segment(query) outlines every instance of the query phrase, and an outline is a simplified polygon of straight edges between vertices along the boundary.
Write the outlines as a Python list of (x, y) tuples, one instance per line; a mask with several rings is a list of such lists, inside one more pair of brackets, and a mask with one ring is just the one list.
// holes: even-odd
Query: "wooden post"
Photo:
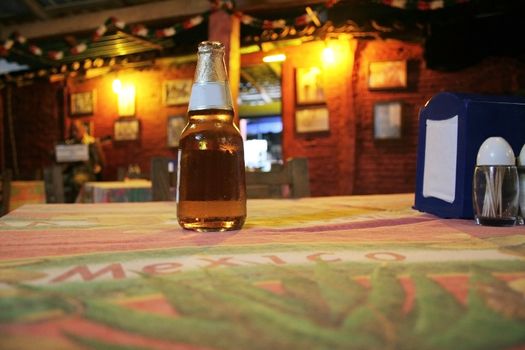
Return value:
[(304, 157), (299, 157), (295, 158), (291, 158), (287, 160), (286, 167), (289, 174), (291, 184), (291, 198), (309, 197), (311, 195), (310, 191), (309, 178), (308, 159)]
[(10, 196), (11, 188), (12, 174), (10, 169), (7, 169), (3, 171), (0, 170), (0, 216), (6, 215), (9, 211), (10, 205)]
[(225, 46), (225, 61), (229, 76), (229, 81), (232, 95), (233, 105), (235, 113), (235, 122), (238, 126), (239, 121), (238, 114), (238, 105), (237, 101), (239, 92), (240, 74), (240, 19), (236, 16), (232, 16), (224, 11), (220, 10), (211, 14), (209, 18), (208, 39), (214, 41), (221, 41)]

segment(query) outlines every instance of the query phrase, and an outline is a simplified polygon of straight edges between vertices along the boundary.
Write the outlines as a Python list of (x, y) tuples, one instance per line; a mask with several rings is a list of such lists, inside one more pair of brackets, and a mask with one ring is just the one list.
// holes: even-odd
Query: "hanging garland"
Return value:
[(141, 24), (129, 26), (124, 22), (114, 17), (108, 18), (103, 24), (99, 25), (93, 33), (90, 39), (75, 43), (68, 49), (60, 50), (50, 50), (44, 51), (42, 48), (35, 44), (28, 43), (26, 38), (16, 32), (11, 34), (8, 39), (0, 43), (0, 56), (7, 56), (12, 48), (17, 44), (35, 56), (40, 57), (46, 57), (54, 61), (61, 61), (65, 56), (77, 55), (84, 52), (89, 48), (90, 44), (96, 42), (105, 35), (108, 30), (115, 28), (132, 35), (146, 39), (161, 39), (171, 37), (181, 32), (189, 30), (203, 23), (209, 16), (212, 13), (219, 10), (224, 10), (230, 14), (239, 17), (242, 23), (263, 30), (284, 28), (288, 26), (304, 27), (313, 22), (318, 26), (320, 22), (320, 18), (326, 18), (325, 12), (340, 0), (328, 0), (324, 5), (316, 7), (314, 11), (308, 8), (308, 12), (295, 18), (271, 20), (264, 20), (247, 15), (235, 10), (235, 6), (233, 0), (216, 0), (211, 2), (211, 9), (202, 14), (191, 17), (179, 23), (176, 23), (168, 27), (152, 30)]
[[(11, 34), (8, 39), (0, 43), (0, 56), (7, 56), (12, 48), (17, 44), (35, 56), (40, 57), (46, 57), (54, 61), (61, 61), (65, 56), (78, 55), (86, 51), (92, 43), (96, 42), (102, 38), (108, 30), (114, 28), (132, 35), (149, 40), (168, 38), (197, 26), (204, 22), (212, 12), (223, 10), (239, 18), (242, 24), (264, 30), (284, 29), (290, 27), (306, 27), (312, 23), (319, 28), (327, 19), (327, 12), (340, 0), (329, 0), (313, 9), (306, 7), (306, 13), (294, 18), (282, 19), (260, 19), (235, 10), (234, 0), (212, 0), (210, 9), (202, 14), (191, 17), (179, 23), (163, 28), (153, 30), (141, 24), (129, 26), (123, 21), (113, 17), (109, 18), (95, 29), (90, 39), (79, 42), (72, 40), (74, 44), (67, 50), (51, 50), (45, 51), (37, 45), (28, 43), (26, 38), (16, 32)], [(470, 0), (374, 0), (379, 3), (390, 6), (405, 9), (432, 10), (444, 7), (468, 2)]]

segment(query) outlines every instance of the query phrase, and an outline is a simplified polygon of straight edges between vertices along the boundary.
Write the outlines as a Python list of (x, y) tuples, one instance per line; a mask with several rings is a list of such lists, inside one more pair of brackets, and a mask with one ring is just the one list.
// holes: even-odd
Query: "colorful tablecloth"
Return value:
[(25, 204), (38, 204), (45, 203), (46, 200), (45, 195), (45, 187), (43, 181), (11, 181), (11, 189), (9, 210), (11, 211), (16, 209)]
[(238, 232), (200, 233), (184, 231), (177, 224), (175, 203), (163, 202), (108, 204), (32, 205), (21, 207), (0, 220), (0, 349), (427, 349), (524, 349), (525, 342), (525, 227), (498, 228), (477, 226), (473, 221), (442, 219), (412, 210), (413, 195), (367, 196), (312, 198), (293, 200), (254, 200), (248, 202), (249, 216), (244, 228)]
[(151, 201), (152, 197), (151, 188), (151, 181), (140, 179), (124, 181), (86, 182), (80, 192), (77, 202), (84, 203), (99, 203), (122, 202), (142, 202)]

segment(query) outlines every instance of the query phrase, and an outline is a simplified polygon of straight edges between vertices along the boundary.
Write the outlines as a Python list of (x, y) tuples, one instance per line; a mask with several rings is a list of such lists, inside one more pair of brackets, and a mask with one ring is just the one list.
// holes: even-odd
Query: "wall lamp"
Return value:
[(118, 96), (118, 112), (119, 116), (135, 116), (135, 94), (136, 96), (135, 86), (132, 84), (124, 84), (118, 79), (114, 79), (112, 86), (113, 90)]
[(286, 60), (286, 55), (284, 54), (277, 54), (273, 55), (264, 56), (262, 61), (266, 63), (275, 62), (282, 62)]

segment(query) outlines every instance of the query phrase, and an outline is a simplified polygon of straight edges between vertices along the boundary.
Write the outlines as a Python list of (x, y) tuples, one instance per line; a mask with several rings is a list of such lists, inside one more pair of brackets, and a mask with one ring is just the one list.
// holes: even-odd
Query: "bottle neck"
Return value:
[(194, 78), (194, 82), (198, 83), (215, 82), (227, 82), (228, 78), (225, 64), (224, 59), (224, 50), (212, 50), (214, 51), (198, 52), (198, 56), (195, 74)]
[(212, 109), (225, 110), (229, 110), (233, 111), (233, 106), (226, 68), (224, 61), (224, 50), (220, 50), (199, 51), (197, 65), (188, 108), (188, 111), (194, 111)]

